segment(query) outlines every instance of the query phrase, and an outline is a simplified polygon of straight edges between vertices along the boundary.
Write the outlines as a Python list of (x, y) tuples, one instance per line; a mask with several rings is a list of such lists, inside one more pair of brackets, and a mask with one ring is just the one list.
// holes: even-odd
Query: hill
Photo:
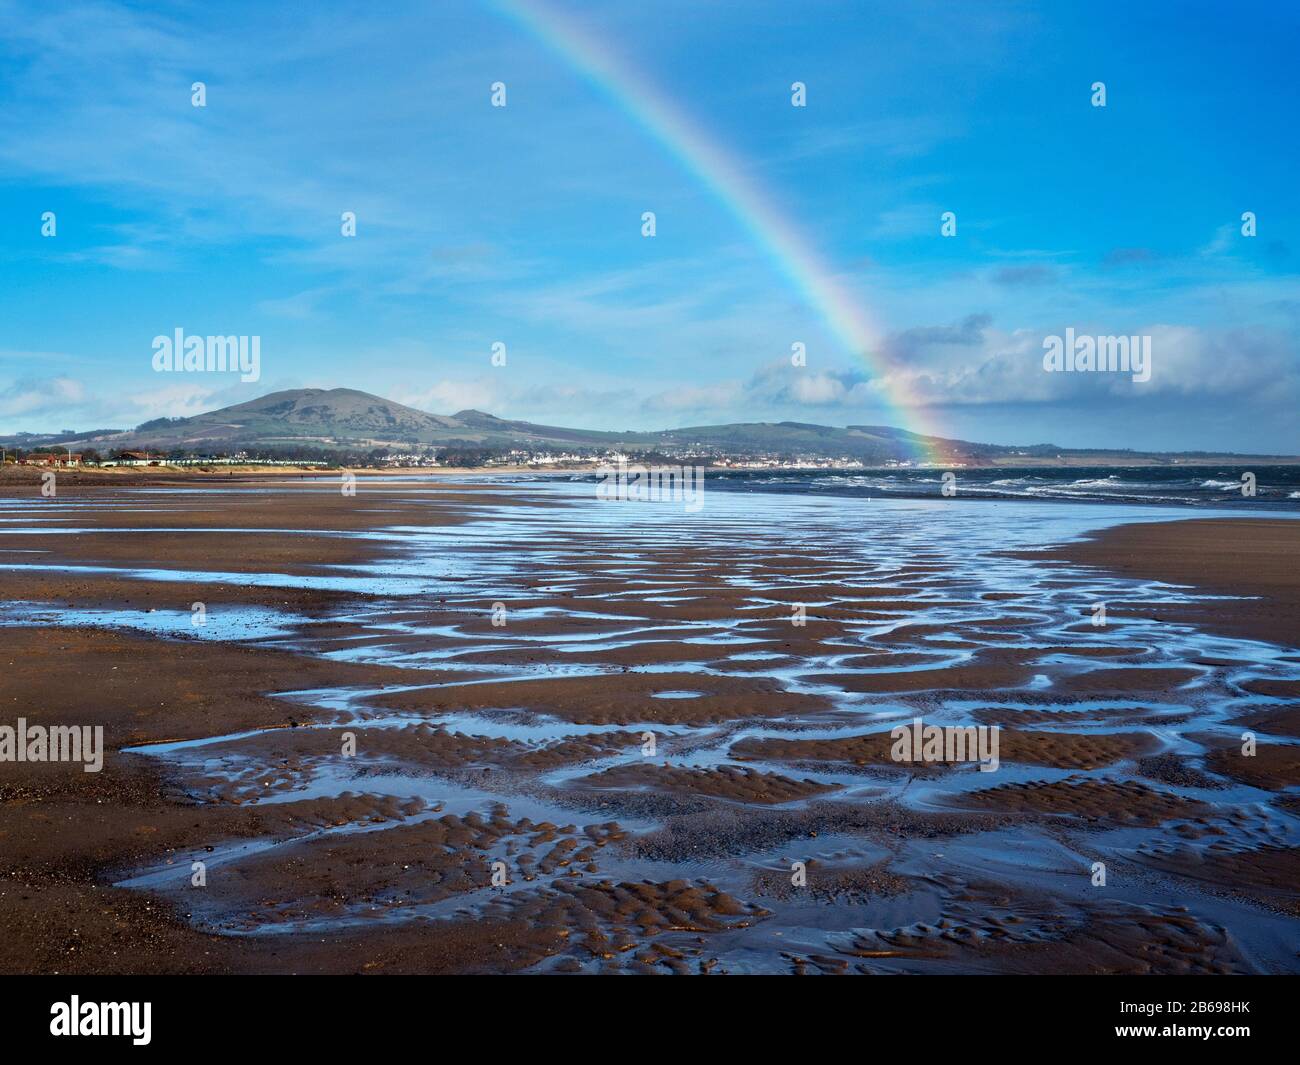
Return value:
[(841, 428), (801, 422), (764, 422), (698, 426), (653, 432), (584, 430), (502, 419), (474, 409), (447, 415), (432, 414), (358, 390), (306, 388), (274, 392), (254, 400), (190, 417), (153, 419), (131, 430), (98, 430), (90, 433), (22, 434), (0, 440), (5, 447), (31, 449), (50, 445), (70, 449), (182, 451), (205, 455), (240, 452), (372, 450), (415, 452), (436, 448), (541, 451), (591, 455), (617, 450), (680, 456), (708, 456), (733, 458), (848, 459), (868, 464), (925, 460), (964, 465), (1030, 465), (1039, 463), (1216, 461), (1267, 457), (1204, 453), (1165, 454), (1133, 451), (1064, 449), (1051, 444), (1009, 446), (925, 436), (889, 426), (853, 425)]

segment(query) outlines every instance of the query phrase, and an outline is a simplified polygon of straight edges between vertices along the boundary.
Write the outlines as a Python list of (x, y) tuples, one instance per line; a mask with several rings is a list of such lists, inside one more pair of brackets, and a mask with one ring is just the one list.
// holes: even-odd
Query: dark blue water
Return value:
[[(1026, 499), (1048, 501), (1160, 504), (1223, 508), (1300, 510), (1300, 465), (1261, 465), (1257, 464), (1150, 467), (1041, 467), (1029, 469), (960, 469), (799, 470), (789, 469), (755, 470), (709, 469), (705, 477), (708, 490), (897, 498), (935, 498), (943, 494), (945, 472), (952, 472), (955, 498)], [(1243, 474), (1255, 475), (1255, 495), (1243, 493)], [(573, 481), (599, 480), (595, 473), (572, 474)]]

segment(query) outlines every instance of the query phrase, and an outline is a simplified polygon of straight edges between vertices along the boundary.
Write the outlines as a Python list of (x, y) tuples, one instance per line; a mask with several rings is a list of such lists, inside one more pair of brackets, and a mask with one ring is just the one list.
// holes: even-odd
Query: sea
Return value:
[[(1241, 465), (1132, 466), (993, 468), (772, 469), (745, 470), (709, 468), (704, 476), (707, 490), (907, 499), (942, 497), (1096, 503), (1152, 504), (1172, 506), (1241, 509), (1300, 510), (1300, 465)], [(597, 471), (569, 474), (572, 481), (600, 481)]]

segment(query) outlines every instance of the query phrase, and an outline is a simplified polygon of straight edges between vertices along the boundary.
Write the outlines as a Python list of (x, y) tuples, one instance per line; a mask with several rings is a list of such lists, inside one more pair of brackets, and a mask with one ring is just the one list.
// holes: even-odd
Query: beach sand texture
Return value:
[[(512, 484), (500, 479), (363, 480), (351, 497), (332, 482), (232, 477), (225, 483), (70, 485), (49, 500), (20, 485), (0, 500), (0, 723), (103, 725), (108, 754), (99, 774), (56, 763), (0, 762), (0, 972), (182, 972), (1183, 973), (1300, 971), (1300, 523), (1286, 518), (1189, 518), (1148, 508), (978, 501), (880, 501), (711, 493), (699, 514), (669, 503), (600, 503), (589, 484)], [(998, 726), (1000, 763), (991, 773), (970, 762), (897, 762), (890, 729), (920, 717), (929, 725)]]

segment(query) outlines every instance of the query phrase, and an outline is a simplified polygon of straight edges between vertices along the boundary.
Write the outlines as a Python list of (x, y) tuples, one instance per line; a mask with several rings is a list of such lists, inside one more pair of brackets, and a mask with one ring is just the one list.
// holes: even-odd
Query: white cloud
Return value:
[(86, 396), (86, 389), (83, 383), (73, 378), (61, 376), (49, 378), (26, 378), (16, 381), (0, 394), (0, 416), (28, 415), (61, 412), (84, 403)]

